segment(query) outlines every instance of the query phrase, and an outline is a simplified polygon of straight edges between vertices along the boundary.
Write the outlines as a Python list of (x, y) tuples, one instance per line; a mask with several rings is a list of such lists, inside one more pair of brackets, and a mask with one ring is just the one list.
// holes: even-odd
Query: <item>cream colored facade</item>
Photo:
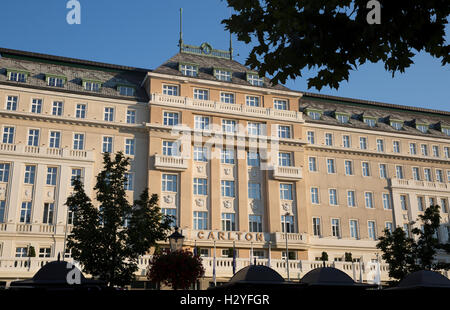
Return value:
[[(420, 134), (414, 131), (397, 131), (361, 126), (349, 126), (333, 121), (314, 121), (307, 110), (313, 108), (325, 116), (324, 108), (313, 107), (317, 97), (280, 87), (254, 86), (247, 82), (220, 81), (207, 71), (195, 77), (171, 72), (160, 68), (140, 74), (133, 88), (145, 90), (145, 96), (122, 97), (106, 93), (107, 79), (117, 78), (120, 85), (116, 72), (123, 71), (133, 74), (134, 69), (49, 56), (55, 67), (64, 67), (69, 63), (81, 72), (90, 64), (90, 72), (100, 71), (96, 79), (104, 79), (104, 94), (46, 88), (5, 80), (0, 82), (0, 124), (3, 136), (0, 145), (0, 164), (8, 164), (8, 177), (0, 180), (0, 201), (4, 201), (4, 218), (0, 225), (0, 281), (28, 277), (43, 263), (63, 253), (66, 233), (70, 233), (65, 202), (72, 189), (70, 181), (74, 169), (81, 169), (86, 191), (94, 199), (95, 176), (101, 168), (105, 137), (111, 137), (113, 152), (126, 151), (131, 158), (132, 189), (127, 193), (131, 201), (148, 185), (150, 192), (159, 194), (162, 212), (176, 216), (176, 224), (185, 236), (184, 245), (188, 248), (198, 247), (206, 269), (205, 282), (211, 281), (214, 251), (217, 258), (216, 273), (219, 281), (226, 281), (232, 274), (232, 261), (227, 250), (236, 246), (239, 268), (254, 262), (268, 264), (284, 276), (295, 280), (317, 265), (317, 258), (326, 250), (331, 264), (345, 271), (357, 280), (371, 281), (374, 268), (370, 263), (377, 258), (376, 238), (381, 236), (388, 222), (394, 228), (414, 221), (421, 212), (418, 206), (418, 197), (422, 197), (425, 209), (432, 197), (438, 205), (444, 200), (448, 209), (441, 212), (442, 224), (439, 234), (440, 242), (449, 242), (450, 156), (448, 152), (450, 137)], [(189, 61), (179, 60), (177, 64), (190, 63), (202, 68), (205, 62), (216, 60), (211, 56), (178, 53), (168, 64), (189, 55)], [(232, 71), (245, 68), (230, 60), (221, 59), (216, 67)], [(450, 122), (449, 112), (423, 111), (438, 120)], [(26, 258), (21, 251), (30, 246), (35, 247), (37, 259)], [(50, 132), (60, 132), (59, 147), (51, 147)], [(248, 163), (249, 152), (259, 152), (259, 165)], [(33, 128), (39, 130), (37, 145), (30, 145), (30, 132)], [(44, 209), (49, 203), (54, 205), (53, 219), (50, 224)], [(53, 102), (63, 102), (62, 115), (53, 115)], [(81, 119), (77, 113), (77, 104), (86, 104), (86, 117)], [(75, 148), (75, 133), (83, 135), (83, 149)], [(143, 278), (149, 257), (142, 257), (139, 274)], [(359, 263), (344, 263), (344, 254), (349, 251)], [(24, 220), (24, 203), (31, 203), (30, 220)], [(5, 139), (5, 127), (14, 127), (13, 140)], [(40, 113), (33, 111), (33, 99), (40, 99), (42, 104)], [(409, 113), (412, 108), (390, 107), (396, 114)], [(21, 66), (29, 69), (39, 59), (23, 60)], [(17, 109), (11, 110), (8, 105), (11, 96), (17, 97)], [(204, 161), (195, 147), (205, 148), (209, 157)], [(49, 181), (49, 168), (56, 168), (56, 181)], [(105, 120), (106, 108), (113, 108), (113, 120)], [(30, 182), (27, 166), (35, 167), (35, 178)], [(285, 261), (286, 245), (290, 253), (289, 270)], [(427, 145), (429, 156), (421, 155), (421, 145)], [(387, 279), (387, 266), (381, 265), (383, 281)], [(126, 113), (134, 110), (135, 120), (130, 123)], [(387, 176), (380, 177), (380, 164), (385, 165)], [(233, 159), (225, 157), (224, 149), (233, 150)], [(365, 109), (378, 109), (377, 105), (360, 104)], [(420, 180), (414, 180), (413, 168), (419, 170)], [(225, 134), (233, 124), (238, 128), (234, 133)], [(410, 143), (416, 143), (416, 154), (411, 154)], [(343, 136), (348, 136), (351, 145), (344, 146)], [(127, 139), (133, 139), (133, 150), (127, 147)], [(439, 255), (438, 260), (450, 261), (449, 256)], [(286, 231), (285, 217), (293, 220)], [(341, 106), (356, 106), (350, 99)], [(425, 169), (430, 169), (430, 180), (425, 179)], [(260, 124), (261, 131), (255, 134), (256, 124)], [(180, 147), (171, 147), (172, 142), (179, 143)], [(402, 178), (396, 173), (402, 167)], [(337, 98), (328, 98), (334, 105)], [(249, 103), (258, 100), (258, 107)], [(335, 172), (329, 171), (332, 162)], [(438, 170), (443, 176), (439, 181)], [(437, 147), (439, 154), (432, 153)]]

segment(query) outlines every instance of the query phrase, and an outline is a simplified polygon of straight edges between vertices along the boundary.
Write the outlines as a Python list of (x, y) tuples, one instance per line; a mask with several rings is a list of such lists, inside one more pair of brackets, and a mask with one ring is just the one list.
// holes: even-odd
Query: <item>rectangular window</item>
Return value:
[(251, 85), (256, 86), (263, 86), (263, 78), (260, 77), (256, 74), (247, 73), (247, 80)]
[(247, 152), (247, 165), (250, 167), (259, 167), (260, 165), (260, 157), (258, 152), (249, 152), (251, 151)]
[(76, 107), (76, 118), (80, 118), (82, 119), (86, 118), (86, 104), (77, 104)]
[(393, 231), (393, 223), (391, 222), (386, 222), (385, 225), (386, 230), (388, 230), (391, 234)]
[(180, 71), (182, 74), (186, 76), (197, 77), (198, 71), (198, 66), (194, 65), (186, 64), (180, 64)]
[(380, 178), (385, 179), (388, 177), (387, 172), (387, 168), (386, 164), (379, 164), (379, 166)]
[(27, 257), (28, 255), (28, 248), (26, 247), (16, 247), (16, 250), (15, 257)]
[(170, 217), (171, 221), (170, 222), (170, 226), (173, 227), (177, 226), (177, 209), (173, 208), (162, 208), (160, 212), (166, 216)]
[(400, 195), (400, 197), (401, 209), (406, 211), (407, 209), (408, 211), (407, 204), (407, 196), (405, 195)]
[(223, 213), (221, 214), (222, 230), (225, 231), (236, 231), (235, 213)]
[(358, 221), (356, 220), (350, 220), (350, 237), (354, 239), (359, 239), (358, 228)]
[(124, 189), (129, 191), (133, 191), (134, 189), (134, 174), (132, 173), (125, 173), (124, 175), (126, 180), (124, 185)]
[(194, 99), (199, 100), (209, 100), (209, 91), (204, 89), (194, 89)]
[(329, 204), (332, 205), (338, 205), (337, 192), (337, 190), (335, 189), (329, 189)]
[(348, 207), (356, 207), (355, 191), (351, 190), (349, 191), (347, 191), (347, 199)]
[(11, 144), (15, 143), (14, 142), (14, 136), (15, 128), (11, 126), (6, 126), (4, 127), (3, 128), (2, 143)]
[(369, 239), (376, 240), (376, 228), (375, 221), (368, 221), (368, 235)]
[(424, 156), (428, 156), (428, 146), (425, 144), (421, 144), (421, 154)]
[(55, 213), (54, 203), (44, 203), (44, 204), (43, 223), (51, 225), (54, 224), (54, 211)]
[(49, 247), (45, 248), (39, 248), (39, 257), (42, 258), (47, 258), (51, 257), (51, 248)]
[(329, 174), (334, 174), (336, 172), (335, 169), (335, 160), (333, 159), (327, 159), (327, 170)]
[(380, 152), (384, 152), (384, 140), (380, 139), (377, 139), (377, 151)]
[(374, 208), (373, 199), (373, 193), (369, 192), (365, 192), (365, 207), (368, 208)]
[(248, 135), (258, 136), (259, 135), (263, 134), (263, 130), (262, 129), (264, 124), (260, 123), (252, 122), (248, 122), (247, 125), (247, 129)]
[(448, 200), (445, 198), (441, 198), (440, 200), (440, 204), (441, 210), (443, 213), (448, 213)]
[(30, 202), (22, 202), (20, 216), (20, 223), (30, 224), (31, 222), (31, 211), (32, 203)]
[(54, 101), (52, 104), (52, 115), (57, 116), (62, 116), (63, 114), (63, 102), (58, 101)]
[(313, 232), (314, 236), (319, 236), (320, 238), (321, 234), (321, 231), (320, 218), (316, 217), (315, 217), (311, 220), (313, 220)]
[(351, 146), (351, 142), (350, 137), (349, 135), (344, 135), (342, 136), (343, 142), (343, 147), (348, 148), (352, 147)]
[(367, 177), (370, 176), (370, 170), (369, 163), (367, 162), (362, 162), (362, 175)]
[(382, 198), (383, 208), (386, 210), (390, 210), (392, 209), (391, 202), (390, 194), (388, 193), (384, 193), (382, 194)]
[(291, 153), (281, 152), (279, 152), (278, 155), (278, 164), (279, 166), (288, 167), (292, 166), (291, 157)]
[(317, 170), (317, 161), (316, 157), (310, 157), (308, 158), (309, 164), (309, 171), (316, 172)]
[(417, 129), (423, 133), (427, 133), (428, 131), (428, 126), (426, 125), (416, 125), (416, 129)]
[(308, 143), (313, 144), (315, 144), (315, 136), (314, 132), (310, 131), (308, 131), (307, 134)]
[(125, 154), (128, 155), (134, 156), (135, 154), (135, 139), (131, 138), (126, 138), (125, 141)]
[(225, 133), (235, 133), (237, 128), (236, 125), (236, 121), (234, 120), (222, 119), (222, 131)]
[(444, 182), (443, 173), (444, 172), (440, 169), (436, 169), (436, 181), (442, 183)]
[(292, 184), (281, 183), (280, 186), (280, 199), (283, 200), (293, 200)]
[(262, 232), (262, 219), (260, 215), (249, 215), (249, 231), (252, 232)]
[(203, 211), (194, 211), (193, 215), (193, 219), (194, 229), (197, 230), (204, 230), (208, 229), (208, 213)]
[(367, 138), (365, 137), (360, 137), (360, 149), (365, 150), (368, 148), (367, 143)]
[(83, 150), (84, 148), (84, 134), (79, 133), (75, 133), (74, 135), (73, 142), (73, 149), (76, 150)]
[(218, 80), (225, 81), (231, 81), (231, 72), (229, 71), (219, 69), (215, 69), (214, 72), (215, 76)]
[(288, 102), (287, 100), (275, 99), (274, 100), (274, 109), (281, 110), (287, 110), (289, 109)]
[(278, 125), (278, 137), (281, 138), (291, 138), (291, 128), (290, 126), (286, 126)]
[(5, 223), (6, 221), (6, 217), (5, 219), (6, 213), (6, 201), (4, 200), (0, 200), (0, 223)]
[(311, 203), (314, 204), (319, 204), (319, 192), (318, 188), (314, 187), (312, 187), (311, 190)]
[(336, 120), (337, 119), (339, 123), (345, 124), (349, 122), (349, 116), (347, 115), (341, 114), (337, 114), (336, 116)]
[(294, 220), (294, 216), (288, 215), (282, 215), (281, 218), (282, 232), (285, 233), (294, 233), (295, 231)]
[(424, 168), (424, 177), (426, 181), (430, 182), (434, 181), (432, 179), (432, 176), (431, 169), (427, 168)]
[(440, 156), (439, 151), (439, 146), (435, 145), (433, 145), (432, 148), (433, 155), (434, 157), (438, 157)]
[(261, 198), (261, 185), (258, 183), (248, 183), (248, 198), (251, 199), (255, 199), (260, 200)]
[(175, 112), (169, 112), (165, 111), (163, 115), (163, 124), (167, 126), (174, 126), (178, 125), (179, 121), (179, 114)]
[(412, 171), (413, 179), (419, 181), (420, 179), (420, 175), (419, 168), (417, 167), (412, 167)]
[(235, 162), (234, 150), (232, 149), (221, 149), (221, 163), (230, 164), (234, 164)]
[(234, 181), (226, 180), (221, 180), (221, 196), (224, 197), (235, 197), (235, 183)]
[(444, 147), (444, 156), (447, 160), (448, 159), (450, 158), (450, 147)]
[(165, 192), (177, 192), (177, 175), (169, 174), (163, 174), (162, 177), (162, 191)]
[(403, 166), (396, 166), (396, 177), (399, 179), (403, 179), (404, 177), (403, 170)]
[(205, 162), (207, 161), (207, 151), (208, 151), (207, 147), (204, 147), (194, 146), (194, 161)]
[(171, 141), (162, 141), (162, 155), (167, 156), (179, 156), (179, 146), (177, 142)]
[(29, 146), (39, 146), (39, 129), (29, 129), (28, 135), (28, 139), (27, 144)]
[(416, 155), (417, 153), (417, 148), (415, 143), (410, 143), (410, 154), (412, 155)]
[(84, 81), (84, 86), (85, 90), (92, 91), (96, 91), (96, 92), (100, 91), (101, 84), (97, 82), (90, 81), (86, 81), (85, 83)]
[(75, 184), (73, 183), (75, 179), (79, 179), (81, 183), (82, 181), (83, 183), (83, 178), (82, 169), (80, 168), (72, 168), (71, 171), (71, 186), (73, 186)]
[(46, 184), (49, 185), (56, 186), (57, 178), (57, 174), (58, 168), (56, 167), (48, 167), (47, 169), (47, 173)]
[(424, 197), (420, 196), (417, 197), (418, 207), (418, 211), (424, 211), (425, 207), (425, 204)]
[(338, 219), (332, 219), (331, 222), (332, 232), (332, 236), (335, 237), (340, 238), (340, 220)]
[(174, 85), (163, 85), (163, 94), (165, 95), (178, 96), (179, 94), (178, 90), (178, 86)]
[(105, 107), (104, 110), (104, 121), (108, 121), (110, 122), (114, 121), (114, 108), (110, 107)]
[(42, 111), (42, 99), (32, 99), (31, 109), (31, 113), (35, 113), (40, 114)]
[(113, 145), (113, 137), (107, 136), (103, 136), (102, 143), (102, 152), (105, 153), (112, 153)]
[(400, 142), (398, 141), (393, 141), (393, 152), (396, 153), (400, 153)]
[(193, 194), (196, 195), (207, 195), (207, 179), (203, 178), (194, 178), (193, 181)]
[(206, 116), (195, 115), (194, 118), (194, 127), (195, 129), (204, 130), (209, 130), (210, 128), (210, 117)]
[(30, 165), (26, 165), (25, 168), (24, 180), (24, 184), (29, 184), (33, 185), (35, 180), (35, 178), (36, 166)]
[(60, 148), (61, 134), (59, 131), (50, 131), (49, 134), (49, 147), (52, 148)]
[(363, 122), (364, 120), (364, 124), (365, 123), (370, 127), (375, 127), (376, 125), (376, 119), (368, 118), (364, 118)]
[(6, 106), (6, 110), (12, 111), (16, 111), (17, 109), (18, 97), (16, 96), (8, 96), (7, 99)]
[(395, 121), (391, 121), (390, 124), (393, 128), (397, 130), (401, 130), (403, 127), (403, 123), (401, 122)]
[(26, 82), (26, 80), (27, 74), (22, 72), (9, 72), (9, 80), (11, 81), (22, 82)]
[(118, 90), (120, 95), (125, 96), (134, 96), (135, 94), (135, 89), (134, 87), (126, 86), (118, 86)]
[(345, 160), (345, 174), (348, 175), (353, 175), (353, 162), (350, 160)]
[(333, 135), (330, 133), (325, 133), (325, 144), (328, 146), (332, 146), (333, 144)]
[(222, 92), (220, 94), (220, 100), (222, 103), (233, 104), (235, 103), (235, 97), (234, 93), (230, 93)]
[(135, 124), (136, 122), (136, 111), (131, 109), (127, 109), (126, 116), (126, 120), (127, 124)]
[(260, 97), (256, 96), (246, 96), (246, 105), (248, 106), (259, 107), (260, 105)]
[(316, 111), (308, 111), (307, 114), (311, 119), (316, 120), (320, 120), (321, 118), (321, 113)]

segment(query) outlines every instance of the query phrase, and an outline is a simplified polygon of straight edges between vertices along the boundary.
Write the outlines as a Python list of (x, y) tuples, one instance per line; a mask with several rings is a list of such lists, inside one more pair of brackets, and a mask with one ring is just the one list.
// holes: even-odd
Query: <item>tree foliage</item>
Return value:
[(159, 283), (164, 283), (165, 285), (169, 285), (174, 289), (187, 289), (194, 284), (195, 284), (198, 279), (203, 276), (205, 271), (200, 257), (187, 250), (181, 250), (172, 252), (164, 251), (156, 252), (151, 261), (147, 275), (150, 280)]
[(427, 270), (450, 269), (450, 264), (439, 262), (436, 261), (436, 255), (438, 250), (442, 249), (447, 250), (449, 245), (440, 244), (437, 235), (437, 231), (440, 225), (440, 207), (437, 205), (428, 207), (423, 214), (419, 215), (419, 224), (422, 225), (422, 229), (416, 227), (411, 230), (413, 238), (408, 237), (402, 228), (398, 227), (391, 233), (387, 228), (376, 247), (383, 251), (382, 257), (389, 265), (389, 276), (394, 279), (401, 280), (409, 273), (420, 270)]
[(104, 168), (98, 175), (95, 187), (98, 207), (95, 206), (84, 190), (83, 185), (79, 179), (74, 180), (74, 191), (68, 198), (66, 204), (74, 213), (74, 225), (71, 233), (68, 237), (68, 247), (71, 251), (72, 257), (82, 265), (84, 271), (112, 286), (124, 286), (131, 282), (137, 269), (137, 261), (140, 256), (145, 254), (157, 241), (166, 239), (169, 228), (169, 220), (161, 214), (157, 202), (158, 198), (156, 194), (150, 198), (147, 189), (143, 191), (138, 200), (131, 205), (126, 198), (125, 184), (126, 180), (125, 174), (128, 170), (129, 161), (119, 151), (112, 159), (109, 153), (105, 153), (103, 160)]
[(381, 24), (368, 24), (367, 17), (373, 7), (366, 8), (369, 0), (227, 0), (228, 4), (236, 13), (221, 22), (241, 41), (254, 44), (246, 63), (250, 68), (255, 69), (262, 75), (271, 75), (273, 83), (284, 83), (287, 78), (301, 77), (303, 69), (318, 69), (316, 76), (308, 79), (308, 88), (314, 87), (319, 90), (325, 85), (337, 89), (343, 80), (348, 80), (350, 70), (355, 70), (361, 65), (367, 62), (383, 62), (386, 70), (392, 73), (403, 72), (413, 63), (412, 57), (418, 52), (423, 51), (436, 58), (440, 58), (443, 65), (450, 63), (450, 46), (445, 41), (445, 28), (450, 11), (450, 2), (446, 0), (377, 0), (381, 5)]

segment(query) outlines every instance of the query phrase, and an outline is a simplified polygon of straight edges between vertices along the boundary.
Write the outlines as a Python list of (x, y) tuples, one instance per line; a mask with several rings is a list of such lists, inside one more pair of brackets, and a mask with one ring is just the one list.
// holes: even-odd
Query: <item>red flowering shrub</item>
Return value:
[(205, 271), (203, 267), (201, 258), (198, 256), (194, 256), (193, 253), (187, 250), (181, 250), (179, 251), (155, 253), (150, 263), (147, 275), (148, 279), (154, 282), (163, 283), (166, 285), (170, 285), (173, 289), (187, 289), (201, 277), (203, 276)]

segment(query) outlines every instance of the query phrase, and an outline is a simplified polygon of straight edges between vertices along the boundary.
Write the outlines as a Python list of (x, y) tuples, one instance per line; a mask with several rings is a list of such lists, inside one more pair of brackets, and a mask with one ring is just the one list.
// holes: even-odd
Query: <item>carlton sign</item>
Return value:
[(265, 241), (264, 234), (262, 233), (241, 232), (235, 231), (231, 232), (217, 231), (205, 231), (199, 230), (201, 231), (196, 231), (195, 238), (201, 240), (233, 241), (263, 242)]

